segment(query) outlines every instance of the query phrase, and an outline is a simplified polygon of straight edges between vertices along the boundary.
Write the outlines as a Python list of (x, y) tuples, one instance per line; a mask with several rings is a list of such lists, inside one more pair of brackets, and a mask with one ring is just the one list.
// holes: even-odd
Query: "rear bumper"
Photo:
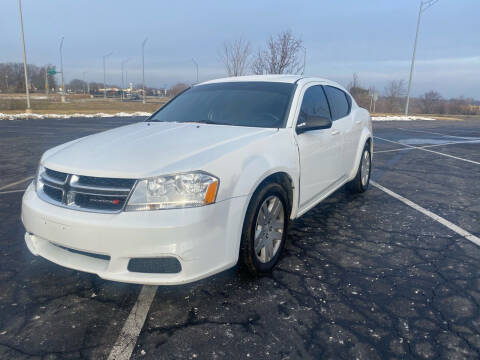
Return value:
[[(164, 285), (192, 282), (216, 273), (235, 265), (238, 259), (238, 251), (245, 206), (246, 197), (235, 198), (198, 208), (152, 211), (126, 212), (115, 214), (103, 214), (78, 211), (59, 207), (45, 202), (38, 197), (31, 184), (26, 191), (22, 203), (22, 220), (26, 229), (25, 240), (30, 251), (60, 265), (77, 270), (94, 273), (105, 279), (124, 282)], [(128, 264), (131, 258), (161, 258), (174, 257), (181, 263), (181, 271), (177, 273), (142, 273), (128, 271)], [(94, 257), (79, 252), (103, 255)]]

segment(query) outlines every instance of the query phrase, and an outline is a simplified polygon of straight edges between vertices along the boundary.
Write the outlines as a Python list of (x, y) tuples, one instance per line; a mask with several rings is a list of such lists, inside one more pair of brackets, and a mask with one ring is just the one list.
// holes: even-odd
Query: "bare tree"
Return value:
[(221, 57), (225, 67), (228, 76), (241, 76), (246, 74), (248, 66), (248, 61), (251, 53), (251, 49), (250, 42), (244, 40), (240, 38), (229, 42), (224, 42)]
[(303, 72), (305, 65), (305, 52), (301, 51), (304, 49), (302, 39), (294, 37), (294, 36), (290, 30), (279, 33), (275, 36), (270, 36), (265, 50), (259, 50), (251, 66), (252, 72), (256, 74), (283, 74), (287, 73), (298, 74)]
[(425, 94), (420, 97), (420, 102), (422, 110), (425, 114), (427, 114), (438, 113), (439, 109), (439, 106), (442, 99), (442, 96), (436, 91), (432, 90), (425, 93)]
[(349, 83), (348, 87), (347, 87), (350, 93), (354, 98), (358, 105), (364, 108), (368, 109), (370, 106), (370, 93), (368, 89), (362, 87), (358, 76), (355, 72), (354, 72), (352, 81)]
[(173, 97), (177, 95), (189, 87), (187, 84), (183, 83), (176, 83), (176, 84), (169, 88), (168, 91), (168, 95), (171, 97)]
[(385, 99), (386, 103), (387, 111), (394, 113), (395, 112), (400, 112), (402, 109), (402, 99), (405, 95), (405, 84), (404, 80), (393, 80), (385, 87)]
[(72, 91), (75, 92), (83, 92), (87, 85), (83, 80), (77, 79), (72, 79), (66, 87)]

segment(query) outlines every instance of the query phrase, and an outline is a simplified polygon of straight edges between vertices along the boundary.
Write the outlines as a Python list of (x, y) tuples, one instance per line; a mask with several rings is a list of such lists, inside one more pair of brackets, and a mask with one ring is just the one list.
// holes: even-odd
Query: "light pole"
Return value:
[(103, 63), (104, 81), (104, 99), (106, 99), (106, 58), (113, 54), (113, 52), (111, 52), (103, 56)]
[(144, 40), (142, 43), (142, 80), (143, 98), (143, 104), (147, 103), (146, 102), (145, 87), (145, 82), (144, 63), (144, 51), (145, 45), (148, 39), (148, 37), (144, 39)]
[(86, 82), (85, 80), (86, 76), (86, 72), (83, 72), (83, 94), (87, 93), (86, 92)]
[(124, 64), (128, 62), (129, 60), (130, 59), (126, 59), (121, 62), (121, 71), (122, 79), (121, 84), (122, 82), (121, 98), (122, 102), (124, 99), (124, 90), (125, 86), (124, 79)]
[(62, 86), (62, 91), (61, 102), (65, 103), (65, 90), (64, 81), (63, 62), (63, 45), (64, 37), (62, 36), (59, 49), (60, 55), (61, 74)]
[(199, 80), (198, 71), (198, 64), (192, 57), (192, 63), (193, 61), (195, 68), (196, 66), (196, 82), (198, 85)]
[(31, 112), (30, 102), (29, 91), (28, 77), (27, 70), (27, 62), (25, 44), (23, 27), (23, 23), (22, 10), (21, 0), (18, 1), (19, 6), (20, 22), (22, 40), (23, 53), (24, 67), (25, 87), (26, 89), (27, 109), (26, 110), (27, 113)]
[(409, 81), (408, 86), (406, 103), (405, 110), (405, 115), (408, 116), (409, 108), (410, 94), (414, 68), (418, 39), (419, 31), (421, 20), (421, 16), (423, 12), (427, 10), (437, 2), (440, 0), (422, 0), (420, 4), (417, 23), (416, 33), (413, 52), (410, 71)]

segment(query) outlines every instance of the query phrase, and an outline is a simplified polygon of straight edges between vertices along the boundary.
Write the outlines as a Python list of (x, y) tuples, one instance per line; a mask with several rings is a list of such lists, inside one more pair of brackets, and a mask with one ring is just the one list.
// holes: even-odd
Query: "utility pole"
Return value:
[(143, 98), (143, 104), (147, 103), (146, 102), (145, 86), (145, 82), (144, 63), (144, 51), (145, 45), (148, 39), (148, 37), (144, 39), (144, 40), (142, 43), (142, 80)]
[(195, 68), (196, 66), (196, 83), (197, 85), (199, 81), (199, 77), (198, 72), (199, 74), (198, 68), (198, 64), (192, 57), (192, 63), (193, 61)]
[(60, 57), (61, 73), (62, 87), (62, 91), (61, 102), (64, 103), (65, 101), (65, 90), (64, 81), (63, 62), (63, 45), (64, 37), (62, 36), (60, 44), (59, 53), (60, 51)]
[(103, 64), (104, 82), (104, 98), (105, 100), (107, 96), (106, 95), (106, 58), (110, 56), (114, 52), (111, 52), (103, 56)]
[(18, 0), (19, 8), (20, 19), (20, 23), (22, 42), (23, 51), (24, 69), (25, 85), (26, 91), (27, 107), (26, 112), (29, 113), (31, 112), (30, 102), (29, 89), (28, 77), (27, 68), (27, 61), (25, 44), (24, 35), (23, 24), (22, 9), (21, 0)]
[(124, 94), (125, 83), (124, 82), (124, 64), (128, 62), (129, 60), (130, 59), (126, 59), (121, 62), (121, 72), (122, 78), (121, 85), (122, 83), (121, 96), (121, 101), (123, 101), (125, 97)]
[(48, 66), (46, 66), (45, 69), (45, 93), (48, 97), (49, 92), (48, 75)]
[(405, 110), (405, 115), (408, 116), (409, 111), (409, 107), (411, 87), (414, 69), (415, 59), (418, 40), (419, 30), (421, 21), (421, 17), (422, 13), (429, 9), (432, 6), (440, 0), (421, 0), (420, 5), (417, 23), (416, 33), (413, 52), (410, 71), (409, 81), (408, 86), (406, 103)]

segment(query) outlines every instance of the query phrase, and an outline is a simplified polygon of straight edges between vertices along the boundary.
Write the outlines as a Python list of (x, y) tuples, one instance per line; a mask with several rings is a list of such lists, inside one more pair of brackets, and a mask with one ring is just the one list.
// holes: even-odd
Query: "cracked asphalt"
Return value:
[[(253, 279), (235, 268), (193, 284), (158, 288), (132, 355), (132, 359), (354, 359), (480, 359), (480, 248), (441, 224), (372, 186), (365, 194), (353, 196), (341, 189), (291, 225), (286, 250), (278, 266), (269, 276)], [(63, 268), (29, 253), (23, 241), (24, 230), (20, 220), (21, 192), (9, 192), (27, 187), (25, 182), (0, 191), (0, 359), (106, 359), (140, 292), (141, 286), (109, 282), (92, 275)], [(372, 178), (381, 185), (442, 217), (475, 235), (480, 237), (480, 165), (443, 155), (480, 162), (480, 118), (462, 121), (374, 122), (374, 136), (398, 143), (376, 139)], [(0, 187), (34, 175), (40, 156), (46, 149), (73, 139), (142, 119), (104, 118), (88, 119), (0, 121)], [(412, 148), (404, 149), (406, 145), (423, 146), (440, 154)]]

